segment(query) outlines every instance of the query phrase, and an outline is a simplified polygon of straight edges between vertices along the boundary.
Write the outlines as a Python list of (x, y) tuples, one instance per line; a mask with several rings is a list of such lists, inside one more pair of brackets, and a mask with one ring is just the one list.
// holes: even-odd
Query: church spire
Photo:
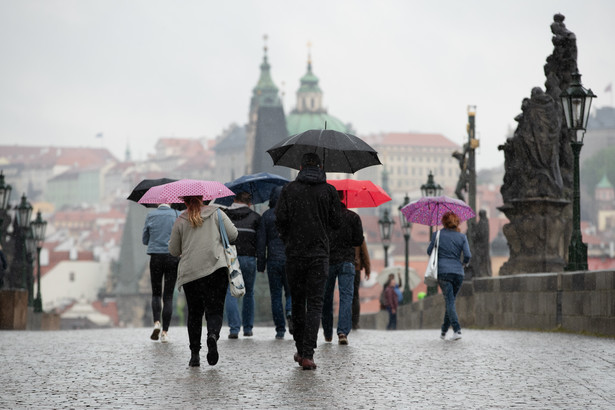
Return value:
[(318, 85), (319, 81), (318, 77), (313, 74), (312, 67), (311, 48), (312, 44), (308, 41), (307, 46), (308, 50), (307, 67), (307, 71), (300, 81), (300, 87), (296, 94), (297, 100), (295, 112), (327, 113), (326, 112), (322, 105), (322, 91)]
[(267, 42), (268, 37), (265, 33), (263, 37), (264, 41), (264, 46), (263, 48), (264, 52), (263, 61), (260, 67), (261, 70), (260, 77), (257, 84), (253, 90), (252, 104), (272, 106), (277, 106), (281, 104), (278, 94), (278, 89), (273, 82), (270, 71), (270, 64), (268, 63), (267, 52), (268, 51)]

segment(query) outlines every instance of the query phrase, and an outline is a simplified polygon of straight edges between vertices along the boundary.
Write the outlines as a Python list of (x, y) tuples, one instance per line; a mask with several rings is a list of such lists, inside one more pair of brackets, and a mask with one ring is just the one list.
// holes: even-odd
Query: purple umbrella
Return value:
[(463, 201), (445, 196), (439, 196), (437, 197), (423, 197), (404, 206), (401, 211), (408, 221), (430, 226), (436, 226), (441, 224), (442, 216), (447, 212), (452, 211), (460, 218), (460, 222), (476, 217), (474, 211)]

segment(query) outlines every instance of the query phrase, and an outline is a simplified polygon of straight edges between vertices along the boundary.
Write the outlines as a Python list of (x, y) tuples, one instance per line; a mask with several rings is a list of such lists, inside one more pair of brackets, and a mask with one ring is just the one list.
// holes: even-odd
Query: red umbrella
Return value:
[(202, 196), (203, 200), (207, 200), (236, 195), (222, 183), (215, 181), (184, 179), (153, 187), (148, 190), (141, 198), (138, 202), (142, 204), (179, 203), (183, 203), (183, 197), (190, 196)]
[(327, 182), (335, 187), (339, 191), (345, 191), (345, 198), (344, 202), (347, 207), (350, 208), (376, 207), (391, 200), (391, 197), (379, 186), (368, 180), (340, 179), (342, 180), (327, 180)]

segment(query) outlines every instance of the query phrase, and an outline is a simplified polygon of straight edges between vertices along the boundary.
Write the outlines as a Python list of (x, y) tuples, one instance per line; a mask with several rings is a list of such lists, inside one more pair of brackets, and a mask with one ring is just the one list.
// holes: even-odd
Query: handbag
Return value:
[(245, 286), (237, 255), (236, 247), (229, 242), (220, 209), (217, 209), (218, 214), (220, 233), (224, 250), (228, 271), (229, 286), (231, 295), (238, 298), (245, 295)]
[(425, 273), (424, 278), (424, 283), (428, 286), (433, 286), (437, 285), (438, 281), (438, 260), (439, 242), (440, 230), (438, 230), (436, 234), (435, 245), (431, 253)]

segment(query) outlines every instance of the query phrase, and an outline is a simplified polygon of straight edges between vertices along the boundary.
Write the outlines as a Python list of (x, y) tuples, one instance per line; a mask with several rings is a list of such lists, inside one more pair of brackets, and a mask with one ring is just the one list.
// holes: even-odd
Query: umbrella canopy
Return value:
[[(157, 179), (145, 179), (135, 186), (135, 187), (127, 198), (129, 200), (136, 202), (138, 202), (142, 197), (150, 188), (168, 183), (177, 181), (176, 179), (164, 178)], [(155, 207), (157, 204), (143, 204), (144, 206), (149, 207)]]
[(376, 207), (391, 200), (391, 197), (379, 186), (368, 180), (339, 179), (341, 180), (327, 180), (327, 182), (335, 187), (339, 191), (344, 191), (345, 195), (344, 203), (349, 208)]
[[(392, 274), (394, 275), (396, 281), (402, 281), (402, 285), (405, 279), (405, 268), (402, 266), (391, 266), (384, 269), (380, 273), (377, 278), (378, 283), (384, 286), (388, 280), (389, 275)], [(409, 288), (412, 290), (417, 286), (422, 283), (422, 279), (417, 273), (415, 269), (409, 267)], [(402, 286), (399, 287), (403, 289)]]
[(153, 187), (148, 190), (138, 202), (142, 204), (179, 203), (183, 203), (183, 197), (188, 196), (201, 196), (203, 200), (211, 200), (222, 197), (234, 195), (235, 194), (220, 182), (214, 181), (183, 179), (177, 181)]
[(224, 185), (235, 193), (244, 192), (250, 193), (252, 197), (252, 203), (257, 204), (268, 201), (272, 191), (275, 187), (287, 184), (289, 180), (278, 175), (264, 172), (254, 174), (244, 175)]
[(404, 206), (401, 211), (408, 221), (430, 226), (436, 226), (440, 224), (443, 215), (447, 212), (451, 211), (458, 215), (461, 223), (476, 216), (471, 207), (461, 200), (452, 198), (445, 196), (439, 196), (437, 197), (423, 197)]
[(382, 165), (375, 150), (361, 139), (353, 135), (333, 130), (313, 129), (294, 135), (280, 142), (267, 150), (273, 161), (274, 165), (280, 165), (295, 169), (300, 169), (302, 156), (306, 153), (316, 153), (322, 161), (324, 172), (338, 172), (353, 173), (363, 168), (375, 165)]

